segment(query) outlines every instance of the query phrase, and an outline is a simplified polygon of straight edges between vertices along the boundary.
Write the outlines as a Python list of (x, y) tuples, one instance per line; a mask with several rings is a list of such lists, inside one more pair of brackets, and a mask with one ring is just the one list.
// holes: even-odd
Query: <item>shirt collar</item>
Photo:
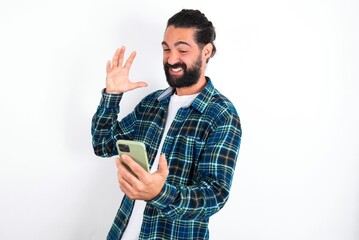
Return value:
[[(192, 106), (202, 113), (210, 100), (213, 94), (215, 89), (209, 77), (206, 77), (207, 84), (206, 85), (202, 91), (195, 99), (190, 105), (191, 106)], [(166, 88), (157, 99), (161, 102), (161, 101), (165, 100), (169, 101), (169, 97), (175, 92), (175, 89), (171, 87)]]

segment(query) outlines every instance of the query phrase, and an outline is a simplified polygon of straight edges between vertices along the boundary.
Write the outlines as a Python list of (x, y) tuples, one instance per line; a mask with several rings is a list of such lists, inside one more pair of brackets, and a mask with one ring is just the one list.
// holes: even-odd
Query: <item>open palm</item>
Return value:
[(106, 93), (115, 94), (119, 94), (141, 87), (146, 87), (148, 83), (142, 82), (134, 82), (130, 81), (129, 76), (129, 72), (136, 54), (135, 51), (131, 53), (124, 65), (123, 64), (125, 49), (124, 45), (121, 48), (117, 49), (113, 57), (112, 62), (110, 60), (107, 62), (106, 69), (107, 76), (106, 79)]

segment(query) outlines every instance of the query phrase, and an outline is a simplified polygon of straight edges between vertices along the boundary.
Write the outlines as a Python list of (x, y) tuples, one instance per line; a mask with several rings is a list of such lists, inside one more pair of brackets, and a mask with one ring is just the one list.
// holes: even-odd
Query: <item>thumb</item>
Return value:
[(165, 155), (166, 154), (161, 154), (159, 161), (159, 167), (158, 172), (167, 176), (169, 173), (167, 162)]
[(143, 87), (147, 87), (149, 85), (145, 82), (141, 81), (137, 82), (132, 82), (131, 84), (131, 88), (130, 86), (131, 90), (132, 90)]

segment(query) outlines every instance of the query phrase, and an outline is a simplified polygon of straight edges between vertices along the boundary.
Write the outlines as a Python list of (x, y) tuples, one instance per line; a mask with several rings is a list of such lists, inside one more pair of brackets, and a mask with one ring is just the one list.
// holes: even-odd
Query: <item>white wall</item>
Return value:
[(1, 145), (0, 188), (0, 239), (49, 239), (53, 240), (104, 239), (114, 217), (122, 195), (117, 186), (115, 160), (96, 157), (92, 151), (90, 130), (92, 117), (100, 99), (100, 91), (104, 86), (106, 61), (112, 57), (114, 50), (122, 44), (138, 52), (131, 74), (133, 81), (144, 80), (150, 84), (148, 88), (126, 94), (122, 104), (124, 113), (128, 113), (145, 94), (166, 86), (162, 66), (161, 42), (167, 19), (182, 8), (200, 8), (217, 27), (217, 54), (210, 62), (207, 72), (217, 87), (234, 102), (242, 120), (243, 138), (231, 195), (227, 205), (211, 221), (211, 239), (279, 240), (298, 239), (359, 240), (359, 112), (359, 46), (359, 5), (357, 1), (342, 0), (266, 1), (262, 0), (225, 2), (213, 1), (121, 1), (117, 0), (93, 1), (23, 1), (1, 1), (0, 6), (0, 120)]

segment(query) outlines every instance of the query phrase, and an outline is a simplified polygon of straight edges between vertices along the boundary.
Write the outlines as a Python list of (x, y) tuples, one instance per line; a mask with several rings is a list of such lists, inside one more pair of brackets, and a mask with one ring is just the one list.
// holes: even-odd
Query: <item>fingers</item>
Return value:
[[(124, 59), (125, 47), (123, 46), (120, 47), (122, 48), (118, 48), (115, 53), (112, 59), (112, 62), (108, 60), (106, 67), (107, 74), (112, 68), (120, 67), (122, 68), (123, 61)], [(124, 68), (128, 73), (136, 56), (136, 52), (134, 51), (133, 51), (128, 58), (124, 66)], [(112, 65), (110, 64), (112, 63)]]
[[(133, 185), (138, 183), (138, 179), (131, 173), (129, 171), (126, 167), (121, 161), (120, 158), (116, 158), (115, 161), (116, 161), (116, 165), (118, 169), (118, 179), (121, 186), (124, 182), (124, 181), (128, 184), (132, 186)], [(122, 158), (123, 160), (123, 156), (121, 156)]]
[(128, 72), (131, 67), (133, 62), (136, 55), (136, 53), (137, 52), (133, 51), (127, 60), (124, 67), (126, 70), (127, 68)]
[(120, 48), (116, 49), (116, 51), (112, 59), (112, 68), (113, 68), (118, 66), (119, 57), (120, 53), (120, 49), (118, 49)]
[(159, 168), (157, 172), (161, 174), (162, 175), (167, 177), (169, 173), (167, 162), (165, 155), (166, 154), (161, 154), (159, 161)]
[(121, 46), (119, 54), (118, 64), (117, 67), (122, 67), (123, 61), (124, 56), (125, 48), (124, 46)]
[(121, 164), (120, 159), (118, 156), (116, 159), (115, 157), (115, 161), (117, 168), (119, 168)]
[(124, 56), (125, 48), (124, 46), (121, 46), (121, 48), (117, 48), (114, 55), (112, 59), (112, 68), (117, 67), (122, 67), (123, 60)]
[[(160, 157), (159, 165), (159, 169), (153, 175), (147, 172), (128, 155), (122, 154), (121, 159), (116, 157), (116, 164), (118, 168), (118, 181), (120, 189), (131, 199), (135, 199), (150, 200), (157, 196), (162, 189), (168, 175), (168, 167), (165, 155), (163, 153)], [(138, 178), (131, 174), (126, 168), (126, 166), (130, 167), (135, 174), (137, 174)]]
[(132, 186), (130, 184), (123, 180), (119, 180), (119, 186), (123, 193), (125, 193), (129, 198), (134, 199), (135, 199), (135, 197)]
[(111, 66), (111, 62), (112, 61), (108, 60), (106, 66), (106, 73), (108, 74), (111, 70), (112, 69)]
[(124, 163), (128, 165), (135, 174), (139, 177), (147, 173), (142, 167), (129, 156), (125, 154), (122, 154), (121, 156)]
[[(137, 196), (140, 196), (137, 194), (143, 192), (143, 185), (133, 174), (129, 172), (124, 164), (129, 165), (131, 165), (131, 161), (135, 162), (132, 159), (126, 155), (121, 155), (122, 160), (123, 162), (121, 162), (120, 158), (115, 158), (117, 169), (118, 167), (118, 174), (117, 174), (119, 186), (122, 191), (130, 198), (135, 200)], [(125, 162), (124, 158), (125, 160), (126, 158), (127, 163), (122, 163)], [(142, 168), (141, 166), (138, 167)]]
[(147, 183), (150, 176), (150, 175), (147, 171), (130, 157), (127, 155), (124, 154), (120, 157), (122, 157), (123, 162), (127, 164), (136, 175), (137, 176), (136, 181), (136, 183), (143, 182)]

